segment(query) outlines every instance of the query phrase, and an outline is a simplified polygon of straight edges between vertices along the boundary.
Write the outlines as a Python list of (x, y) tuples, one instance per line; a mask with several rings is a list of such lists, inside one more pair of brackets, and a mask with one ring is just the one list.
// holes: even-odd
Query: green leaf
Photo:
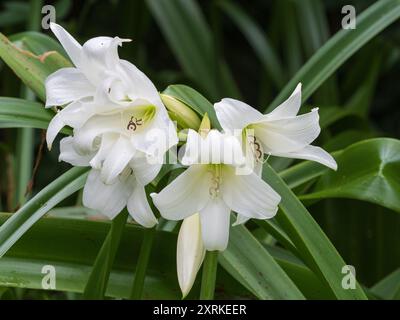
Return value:
[(103, 299), (105, 294), (111, 271), (120, 242), (121, 236), (128, 217), (128, 211), (124, 210), (113, 219), (110, 230), (97, 256), (85, 287), (83, 294), (83, 299)]
[[(179, 62), (187, 76), (193, 81), (212, 98), (216, 99), (220, 97), (222, 89), (219, 82), (217, 74), (221, 63), (216, 58), (216, 51), (213, 41), (212, 33), (196, 1), (190, 0), (171, 0), (167, 1), (147, 0), (149, 8)], [(225, 84), (225, 88), (234, 88), (233, 80), (226, 66), (221, 71), (221, 78)], [(226, 92), (227, 95), (234, 96), (236, 92)]]
[(36, 55), (40, 55), (46, 52), (51, 51), (56, 51), (61, 54), (64, 58), (69, 59), (63, 47), (55, 40), (49, 36), (39, 32), (31, 31), (27, 31), (25, 32), (18, 33), (9, 37), (9, 40), (15, 44), (18, 48), (22, 48), (31, 52)]
[(39, 98), (43, 101), (45, 100), (45, 91), (44, 82), (48, 75), (63, 67), (69, 67), (71, 66), (70, 62), (63, 57), (60, 53), (53, 51), (47, 52), (39, 56), (29, 51), (21, 49), (12, 43), (4, 35), (0, 33), (0, 56), (4, 61), (25, 84), (34, 91)]
[[(52, 265), (56, 268), (57, 276), (56, 287), (58, 291), (77, 292), (82, 293), (87, 282), (95, 259), (110, 229), (110, 221), (92, 221), (49, 217), (45, 217), (37, 222), (7, 253), (0, 261), (0, 285), (15, 287), (42, 289), (43, 274), (41, 272), (43, 265)], [(153, 250), (158, 253), (151, 255), (146, 275), (143, 298), (148, 299), (180, 299), (181, 295), (176, 274), (176, 258), (175, 254), (177, 235), (173, 233), (157, 231), (153, 242)], [(117, 255), (110, 276), (106, 292), (106, 297), (129, 298), (134, 275), (133, 271), (138, 262), (138, 258), (143, 236), (144, 229), (133, 224), (129, 223), (125, 225)], [(221, 268), (218, 274), (217, 287), (225, 286), (226, 291), (216, 291), (216, 298), (235, 297), (250, 298), (249, 293), (235, 281)], [(0, 214), (0, 224), (10, 215)]]
[[(47, 129), (49, 123), (54, 116), (54, 112), (49, 109), (45, 109), (44, 105), (37, 102), (16, 98), (0, 97), (0, 128), (23, 128), (25, 127), (43, 129)], [(62, 133), (71, 134), (72, 130), (66, 127), (61, 130)]]
[(24, 127), (39, 128), (46, 129), (50, 121), (55, 113), (48, 109), (45, 109), (43, 104), (27, 100), (16, 98), (0, 97), (0, 127), (3, 128)]
[(60, 202), (81, 188), (82, 188), (86, 180), (86, 176), (87, 168), (80, 168), (76, 167), (71, 169), (55, 180), (43, 189), (7, 220), (0, 228), (0, 258), (9, 250), (11, 246), (21, 238), (26, 231), (46, 213)]
[(391, 273), (383, 279), (377, 283), (370, 289), (371, 293), (375, 294), (379, 297), (383, 299), (389, 300), (394, 299), (400, 300), (400, 269), (397, 269)]
[(236, 279), (256, 296), (260, 299), (304, 299), (303, 295), (288, 276), (266, 250), (242, 224), (231, 228), (230, 241), (227, 249), (219, 255), (219, 261), (224, 268)]
[(338, 299), (366, 299), (366, 295), (358, 284), (355, 290), (346, 290), (341, 287), (342, 275), (341, 270), (345, 263), (329, 240), (307, 210), (285, 183), (266, 162), (263, 169), (263, 178), (282, 198), (279, 206), (281, 210), (276, 217), (283, 229), (296, 246), (301, 257), (308, 266), (327, 284)]
[(304, 101), (314, 93), (326, 79), (330, 76), (350, 57), (375, 36), (400, 17), (400, 4), (398, 0), (382, 0), (376, 2), (363, 12), (357, 19), (357, 29), (341, 30), (326, 42), (296, 74), (266, 110), (270, 111), (289, 96), (299, 82), (303, 83), (302, 99)]
[(300, 199), (348, 198), (357, 199), (378, 204), (387, 208), (400, 212), (400, 200), (399, 196), (400, 190), (400, 141), (388, 138), (377, 138), (356, 143), (347, 148), (336, 157), (338, 168), (337, 172), (330, 171), (321, 177), (312, 194), (302, 195)]
[(229, 1), (220, 1), (219, 4), (223, 11), (233, 20), (249, 42), (270, 78), (277, 88), (281, 88), (283, 86), (285, 78), (281, 63), (275, 50), (261, 29), (252, 18), (245, 13), (246, 12), (233, 2)]

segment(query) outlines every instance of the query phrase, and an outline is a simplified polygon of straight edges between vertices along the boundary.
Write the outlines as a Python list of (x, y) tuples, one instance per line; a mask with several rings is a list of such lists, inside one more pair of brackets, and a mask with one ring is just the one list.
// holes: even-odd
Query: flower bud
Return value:
[(177, 245), (177, 271), (179, 284), (182, 292), (183, 298), (190, 292), (204, 258), (205, 252), (201, 232), (200, 218), (198, 213), (193, 215), (183, 220), (179, 233)]
[(200, 119), (195, 111), (194, 111), (188, 106), (174, 97), (169, 95), (164, 94), (160, 94), (161, 99), (168, 110), (170, 115), (172, 119), (177, 121), (177, 122), (183, 129), (190, 128), (196, 130), (200, 127)]

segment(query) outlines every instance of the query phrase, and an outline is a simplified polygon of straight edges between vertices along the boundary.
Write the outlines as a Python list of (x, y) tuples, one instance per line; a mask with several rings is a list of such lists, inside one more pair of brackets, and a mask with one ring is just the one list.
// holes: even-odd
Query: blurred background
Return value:
[[(117, 36), (134, 40), (120, 48), (120, 56), (132, 62), (145, 72), (161, 91), (171, 84), (181, 83), (190, 85), (214, 103), (225, 96), (239, 98), (263, 111), (274, 99), (289, 80), (322, 45), (340, 29), (344, 15), (341, 11), (344, 5), (354, 5), (357, 14), (376, 1), (301, 0), (203, 1), (175, 0), (92, 0), (82, 1), (61, 0), (42, 2), (55, 6), (57, 21), (82, 43), (95, 36)], [(357, 141), (373, 137), (389, 137), (400, 138), (400, 25), (398, 21), (376, 37), (354, 55), (307, 100), (302, 112), (311, 107), (320, 107), (324, 129), (317, 143), (329, 151), (340, 150)], [(358, 279), (366, 285), (371, 285), (400, 266), (400, 217), (398, 213), (369, 203), (352, 200), (336, 199), (323, 201), (309, 206), (310, 210), (346, 261), (356, 267)], [(1, 129), (0, 134), (0, 166), (0, 211), (12, 212), (21, 205), (22, 191), (17, 192), (21, 166), (15, 162), (18, 137), (17, 129)], [(32, 9), (30, 1), (0, 1), (0, 29), (7, 37), (34, 28), (52, 36), (50, 32), (33, 27), (29, 19)], [(41, 189), (67, 169), (68, 165), (57, 161), (58, 151), (56, 147), (51, 153), (45, 148), (36, 174), (32, 194)], [(20, 82), (10, 69), (0, 62), (0, 96), (19, 97), (26, 94)], [(31, 164), (35, 162), (42, 139), (41, 131), (35, 129), (32, 142)], [(272, 160), (277, 170), (288, 164)], [(67, 204), (73, 204), (78, 199), (69, 199)]]

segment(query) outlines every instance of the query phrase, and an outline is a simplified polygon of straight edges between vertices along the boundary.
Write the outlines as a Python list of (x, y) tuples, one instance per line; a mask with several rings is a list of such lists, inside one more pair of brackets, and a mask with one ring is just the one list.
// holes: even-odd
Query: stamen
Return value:
[(136, 117), (132, 116), (130, 119), (129, 123), (128, 121), (127, 130), (129, 130), (136, 131), (137, 127), (143, 125), (143, 121), (142, 118), (138, 119)]
[(260, 143), (257, 140), (255, 136), (249, 135), (250, 138), (252, 138), (252, 141), (250, 141), (250, 145), (253, 147), (252, 149), (257, 160), (262, 162), (262, 160), (263, 152), (262, 152)]
[(211, 186), (209, 189), (209, 195), (210, 195), (212, 199), (217, 199), (215, 198), (219, 197), (220, 192), (221, 178), (221, 166), (219, 165), (214, 165), (210, 172), (212, 176), (211, 179)]

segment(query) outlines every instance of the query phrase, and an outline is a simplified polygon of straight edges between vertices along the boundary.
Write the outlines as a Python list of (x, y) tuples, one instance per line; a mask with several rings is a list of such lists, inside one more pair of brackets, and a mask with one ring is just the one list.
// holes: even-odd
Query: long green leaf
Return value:
[(87, 168), (80, 168), (76, 167), (71, 169), (55, 180), (43, 189), (7, 220), (0, 228), (0, 258), (7, 252), (14, 243), (20, 239), (27, 230), (45, 214), (57, 204), (81, 188), (82, 188), (86, 180), (86, 176)]
[(243, 225), (231, 228), (230, 241), (227, 250), (221, 253), (219, 260), (222, 266), (247, 288), (260, 299), (304, 299), (303, 295), (287, 275), (272, 257)]
[[(48, 125), (54, 114), (54, 112), (45, 108), (43, 104), (36, 102), (18, 98), (0, 97), (0, 128), (6, 128), (25, 127), (43, 129), (47, 129)], [(71, 130), (65, 127), (62, 132), (70, 134)]]
[(266, 163), (263, 169), (263, 179), (277, 192), (281, 195), (282, 199), (280, 205), (281, 210), (276, 217), (282, 227), (294, 243), (305, 263), (320, 276), (323, 281), (327, 284), (338, 299), (366, 299), (366, 295), (358, 284), (355, 290), (346, 290), (341, 287), (342, 276), (341, 272), (342, 268), (346, 264), (308, 211), (274, 170)]
[(105, 294), (110, 275), (117, 251), (119, 246), (122, 233), (127, 220), (128, 214), (127, 210), (125, 210), (113, 219), (110, 230), (97, 256), (85, 287), (83, 294), (83, 299), (103, 299)]
[(71, 66), (70, 62), (59, 53), (54, 51), (48, 52), (38, 56), (29, 51), (21, 49), (12, 43), (4, 35), (0, 33), (0, 56), (3, 60), (26, 85), (33, 90), (43, 102), (45, 99), (45, 90), (44, 83), (47, 76), (60, 68)]
[[(49, 217), (41, 219), (15, 244), (0, 261), (0, 285), (4, 286), (43, 289), (41, 283), (44, 276), (41, 272), (43, 265), (53, 265), (56, 270), (56, 289), (60, 291), (77, 292), (82, 293), (87, 282), (94, 262), (103, 243), (110, 229), (110, 221), (94, 221)], [(145, 280), (143, 299), (179, 299), (181, 295), (176, 274), (176, 248), (177, 234), (168, 232), (156, 231), (153, 243), (153, 250), (158, 253), (151, 255)], [(117, 255), (110, 276), (106, 292), (106, 297), (129, 298), (136, 264), (137, 265), (144, 229), (133, 224), (129, 223), (125, 225)], [(224, 286), (225, 291), (217, 290), (215, 298), (234, 297), (251, 298), (251, 295), (221, 268), (218, 274), (217, 288)], [(8, 215), (0, 214), (0, 225)], [(198, 291), (189, 297), (195, 297)]]
[(400, 17), (400, 2), (397, 0), (380, 0), (373, 4), (360, 15), (357, 19), (357, 25), (356, 29), (346, 30), (341, 30), (321, 47), (301, 69), (297, 73), (266, 110), (270, 111), (289, 96), (299, 82), (303, 82), (303, 90), (302, 97), (304, 101), (331, 75), (349, 58), (371, 39)]
[(258, 25), (237, 5), (233, 2), (229, 1), (221, 1), (219, 4), (225, 13), (233, 20), (249, 42), (262, 64), (265, 70), (268, 74), (270, 78), (277, 88), (281, 88), (285, 80), (283, 70), (277, 54), (266, 36)]

